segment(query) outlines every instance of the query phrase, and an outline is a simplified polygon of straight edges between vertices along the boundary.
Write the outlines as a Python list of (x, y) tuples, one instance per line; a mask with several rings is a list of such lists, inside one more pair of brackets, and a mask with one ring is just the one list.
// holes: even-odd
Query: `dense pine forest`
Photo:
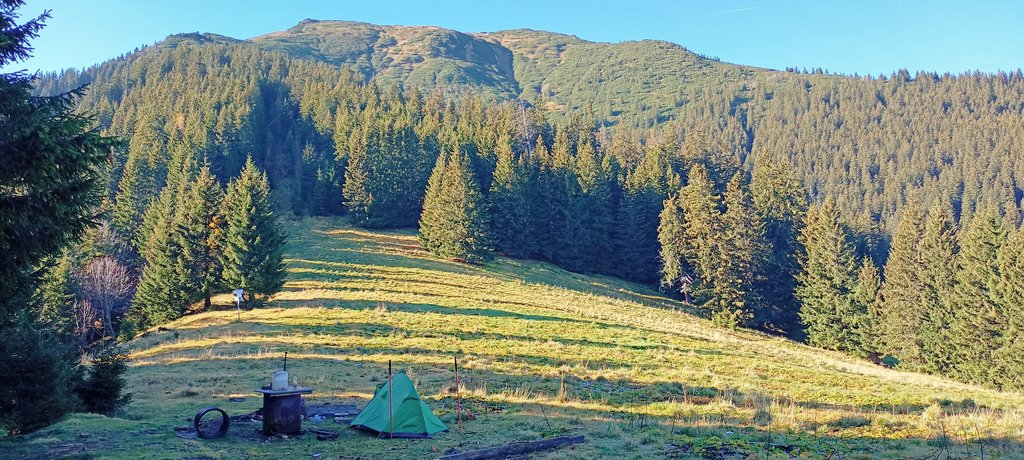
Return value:
[[(124, 291), (94, 319), (102, 330), (86, 327), (82, 345), (119, 330), (127, 335), (202, 307), (216, 289), (244, 285), (254, 294), (269, 295), (281, 288), (283, 235), (275, 216), (347, 215), (354, 224), (370, 228), (419, 228), (420, 243), (438, 257), (482, 264), (495, 254), (549, 261), (571, 271), (609, 275), (651, 285), (703, 309), (718, 325), (755, 328), (896, 365), (1004, 388), (1024, 388), (1024, 351), (1014, 339), (1024, 327), (1024, 230), (1020, 229), (1024, 146), (1024, 74), (1008, 74), (841, 76), (821, 72), (772, 71), (725, 64), (661, 42), (592, 44), (570, 37), (527, 30), (430, 40), (436, 27), (397, 43), (431, 47), (476, 40), (496, 55), (500, 78), (451, 57), (425, 77), (421, 67), (408, 71), (386, 57), (309, 51), (310, 21), (290, 31), (245, 42), (211, 35), (182, 35), (85, 70), (46, 75), (35, 81), (37, 95), (58, 94), (86, 85), (77, 110), (93, 115), (103, 135), (121, 139), (102, 174), (103, 225), (87, 234), (78, 248), (55, 261), (44, 288), (59, 307), (86, 269), (103, 261), (128, 279)], [(579, 47), (620, 62), (612, 76), (582, 59)], [(671, 68), (675, 53), (700, 73)], [(340, 23), (350, 42), (364, 30), (349, 23)], [(565, 74), (588, 84), (567, 84)]]

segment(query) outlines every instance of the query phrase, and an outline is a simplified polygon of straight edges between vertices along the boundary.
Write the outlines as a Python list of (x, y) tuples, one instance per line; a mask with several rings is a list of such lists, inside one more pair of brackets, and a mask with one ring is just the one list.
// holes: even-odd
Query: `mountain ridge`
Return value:
[(386, 86), (437, 88), (479, 94), (490, 100), (522, 99), (533, 102), (543, 99), (554, 113), (592, 107), (611, 123), (615, 123), (622, 113), (649, 112), (647, 118), (656, 123), (670, 119), (674, 110), (696, 97), (695, 84), (722, 82), (752, 84), (755, 77), (774, 70), (721, 62), (704, 57), (677, 43), (659, 40), (639, 40), (614, 43), (588, 41), (573, 35), (524, 28), (484, 32), (466, 32), (434, 26), (381, 25), (354, 21), (305, 19), (292, 27), (241, 40), (214, 34), (174, 34), (153, 46), (178, 46), (189, 41), (199, 45), (213, 43), (253, 45), (263, 49), (283, 52), (293, 58), (304, 58), (350, 68), (368, 80), (373, 79)]

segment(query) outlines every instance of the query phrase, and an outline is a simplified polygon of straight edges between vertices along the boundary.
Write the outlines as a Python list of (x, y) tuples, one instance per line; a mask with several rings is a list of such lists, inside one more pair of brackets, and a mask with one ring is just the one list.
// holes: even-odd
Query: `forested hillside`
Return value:
[[(212, 124), (225, 146), (240, 145), (220, 133), (260, 122), (237, 105), (260, 92), (260, 106), (269, 107), (278, 91), (285, 100), (281, 110), (298, 110), (321, 136), (332, 137), (339, 107), (326, 92), (337, 93), (339, 82), (374, 80), (384, 92), (398, 85), (430, 92), (433, 88), (448, 96), (477, 93), (486, 101), (519, 99), (538, 108), (547, 119), (562, 125), (581, 111), (591, 111), (605, 141), (612, 131), (629, 131), (636, 142), (671, 137), (676, 149), (687, 132), (700, 131), (736, 163), (749, 170), (753, 153), (765, 153), (787, 159), (815, 200), (827, 195), (836, 196), (846, 216), (866, 227), (872, 219), (891, 232), (898, 209), (909, 200), (926, 205), (938, 197), (949, 199), (959, 215), (971, 216), (978, 207), (995, 206), (1016, 217), (1021, 194), (1018, 184), (1024, 135), (1020, 129), (1024, 107), (1024, 78), (1021, 73), (948, 75), (899, 73), (875, 78), (773, 71), (718, 62), (665, 42), (590, 43), (572, 36), (528, 30), (470, 34), (432, 27), (379, 26), (352, 22), (307, 20), (288, 30), (241, 41), (211, 34), (185, 34), (86, 70), (44, 77), (37, 86), (44, 94), (90, 82), (95, 86), (83, 108), (100, 111), (104, 127), (127, 105), (135, 112), (152, 80), (170, 79), (162, 84), (223, 86), (225, 78), (235, 80), (231, 96), (226, 88), (204, 107), (187, 103), (173, 93), (165, 95), (164, 109), (198, 123), (199, 111), (217, 107)], [(203, 63), (196, 53), (235, 55)], [(328, 140), (311, 145), (345, 155)], [(124, 133), (135, 118), (112, 124)], [(299, 133), (293, 136), (302, 149), (309, 136)], [(219, 52), (187, 48), (229, 46)], [(351, 79), (338, 66), (356, 74)]]
[[(664, 42), (590, 43), (571, 36), (523, 30), (471, 35), (432, 27), (395, 27), (343, 22), (305, 21), (292, 29), (243, 41), (207, 34), (184, 34), (94, 67), (40, 78), (37, 90), (45, 94), (90, 84), (79, 109), (95, 113), (104, 132), (130, 140), (116, 154), (107, 178), (107, 207), (114, 233), (133, 244), (140, 270), (154, 265), (145, 248), (154, 206), (192, 180), (201, 164), (221, 184), (237, 176), (249, 156), (268, 176), (277, 210), (299, 216), (347, 213), (354, 224), (371, 228), (419, 227), (422, 245), (437, 256), (473, 262), (485, 261), (494, 253), (551, 261), (572, 271), (609, 274), (661, 287), (698, 306), (721, 325), (757, 327), (849, 353), (889, 355), (903, 366), (1001, 386), (1020, 386), (1021, 364), (1009, 331), (1024, 325), (1019, 305), (1020, 189), (1016, 181), (1024, 162), (1024, 78), (1023, 74), (908, 75), (868, 78), (765, 70), (717, 62)], [(992, 354), (979, 361), (976, 345)]]

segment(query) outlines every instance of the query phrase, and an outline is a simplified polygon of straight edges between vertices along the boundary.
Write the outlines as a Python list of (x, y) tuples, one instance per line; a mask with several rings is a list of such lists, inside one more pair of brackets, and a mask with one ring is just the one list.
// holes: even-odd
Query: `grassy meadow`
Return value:
[[(264, 306), (240, 314), (227, 306), (183, 318), (131, 341), (132, 359), (128, 380), (135, 399), (117, 418), (75, 414), (55, 425), (23, 438), (0, 438), (0, 458), (419, 458), (562, 434), (584, 434), (588, 440), (572, 448), (539, 453), (531, 458), (936, 458), (1024, 458), (1024, 395), (1000, 392), (938, 378), (881, 368), (865, 361), (753, 332), (724, 330), (648, 288), (615, 279), (574, 274), (545, 263), (501, 258), (479, 267), (432, 259), (420, 248), (413, 231), (368, 231), (348, 226), (344, 219), (308, 219), (289, 223), (288, 280), (284, 290)], [(235, 415), (259, 409), (262, 400), (252, 392), (267, 382), (288, 351), (290, 373), (302, 385), (316, 388), (308, 403), (364, 404), (385, 378), (388, 361), (411, 375), (421, 395), (451, 430), (428, 440), (380, 440), (329, 420), (303, 426), (340, 432), (335, 441), (317, 441), (313, 435), (260, 442), (234, 435), (218, 440), (189, 440), (176, 437), (172, 428), (184, 425), (201, 406), (216, 405)], [(453, 356), (459, 356), (464, 407), (471, 415), (459, 433), (455, 416)], [(244, 402), (229, 402), (228, 397), (246, 397)]]

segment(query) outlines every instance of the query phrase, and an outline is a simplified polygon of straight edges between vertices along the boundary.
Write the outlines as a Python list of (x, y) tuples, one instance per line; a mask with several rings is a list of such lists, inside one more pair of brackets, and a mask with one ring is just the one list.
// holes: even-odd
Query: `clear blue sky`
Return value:
[(51, 8), (53, 17), (34, 44), (36, 57), (10, 68), (46, 71), (88, 66), (181, 32), (213, 32), (237, 38), (247, 38), (290, 27), (305, 18), (354, 20), (381, 24), (436, 25), (468, 32), (528, 28), (573, 34), (588, 40), (614, 42), (651, 38), (676, 42), (692, 50), (730, 62), (780, 69), (792, 66), (823, 69), (850, 74), (888, 74), (899, 68), (948, 72), (1014, 70), (1024, 65), (1024, 2), (1011, 0), (991, 1), (901, 1), (897, 0), (791, 1), (732, 0), (712, 1), (517, 1), (476, 0), (348, 1), (254, 0), (244, 1), (188, 0), (29, 0), (20, 12), (24, 18)]

